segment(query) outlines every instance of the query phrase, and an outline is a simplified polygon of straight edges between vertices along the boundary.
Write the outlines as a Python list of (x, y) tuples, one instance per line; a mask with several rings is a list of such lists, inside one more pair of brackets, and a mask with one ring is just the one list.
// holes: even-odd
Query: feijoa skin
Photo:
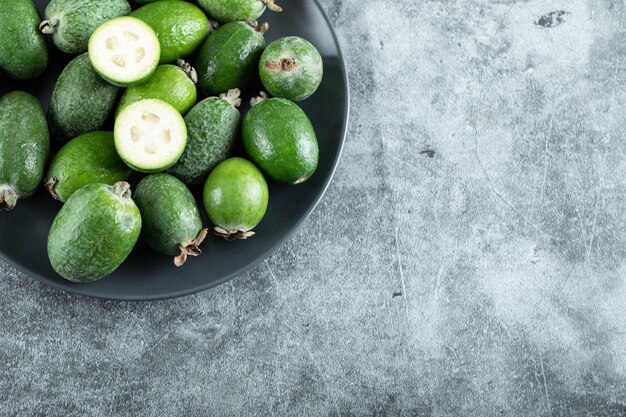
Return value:
[(14, 208), (18, 200), (26, 198), (33, 194), (41, 184), (50, 147), (50, 140), (44, 111), (37, 98), (28, 93), (17, 91), (4, 95), (0, 100), (0, 211), (7, 211)]
[(54, 270), (65, 279), (77, 283), (87, 283), (96, 281), (112, 273), (121, 265), (131, 252), (139, 238), (142, 221), (140, 213), (131, 196), (130, 185), (124, 181), (111, 186), (102, 184), (91, 184), (81, 188), (72, 195), (58, 213), (49, 232), (47, 247), (49, 259)]
[(319, 150), (317, 138), (313, 127), (307, 115), (294, 102), (280, 98), (259, 98), (253, 100), (253, 107), (245, 116), (242, 127), (242, 133), (245, 149), (250, 157), (269, 177), (278, 182), (288, 184), (299, 184), (309, 179), (314, 173), (317, 167), (319, 159)]
[(100, 77), (91, 65), (88, 54), (82, 54), (71, 61), (63, 71), (54, 88), (48, 111), (48, 117), (52, 137), (62, 143), (86, 133), (101, 129), (114, 110), (120, 93), (120, 88), (109, 83)]
[(115, 149), (113, 132), (96, 131), (85, 134), (70, 141), (60, 149), (53, 159), (47, 173), (45, 185), (52, 197), (63, 202), (68, 200), (74, 192), (86, 185), (96, 183), (111, 185), (127, 179), (133, 171), (119, 158)]
[(32, 1), (28, 0), (2, 0), (0, 4), (0, 69), (4, 71), (12, 78), (18, 80), (27, 80), (34, 79), (46, 69), (48, 64), (48, 52), (45, 37), (38, 31), (38, 26), (41, 19)]
[(232, 22), (219, 27), (206, 41), (202, 46), (198, 54), (195, 67), (198, 73), (200, 90), (206, 95), (216, 95), (235, 88), (242, 90), (249, 84), (255, 74), (258, 63), (266, 44), (263, 34), (268, 28), (267, 24), (259, 26), (256, 22), (249, 23), (243, 22)]
[(322, 80), (324, 71), (322, 58), (318, 50), (308, 41), (299, 37), (292, 36), (276, 40), (267, 47), (260, 60), (259, 69), (261, 80), (267, 91), (273, 96), (288, 99), (294, 101), (299, 101), (307, 99), (316, 92)]
[(40, 29), (42, 33), (52, 36), (53, 42), (57, 48), (63, 52), (73, 54), (80, 54), (87, 51), (89, 38), (96, 28), (105, 22), (121, 16), (129, 15), (131, 8), (127, 0), (51, 0), (45, 11), (45, 20), (41, 22)]
[(161, 46), (161, 56), (160, 63), (172, 63), (178, 59), (183, 58), (191, 54), (199, 47), (209, 34), (212, 28), (205, 14), (196, 5), (183, 1), (158, 1), (146, 5), (134, 11), (131, 15), (147, 23), (156, 33)]
[(146, 99), (159, 99), (171, 105), (184, 115), (196, 104), (197, 96), (197, 92), (194, 80), (197, 81), (197, 76), (194, 69), (182, 60), (176, 65), (165, 64), (158, 67), (156, 71), (149, 80), (138, 86), (128, 88), (123, 95), (117, 109), (116, 114), (119, 114), (125, 107), (134, 102)]
[(218, 97), (210, 97), (200, 102), (189, 112), (185, 118), (188, 136), (187, 146), (178, 162), (171, 168), (167, 172), (177, 177), (190, 186), (202, 185), (210, 171), (229, 156), (232, 150), (237, 132), (240, 116), (237, 108), (241, 103), (239, 90), (235, 89)]
[(268, 8), (273, 11), (278, 12), (282, 11), (282, 8), (275, 4), (274, 0), (197, 0), (201, 7), (211, 16), (220, 22), (225, 23), (239, 21), (257, 20), (265, 11)]
[(199, 247), (207, 235), (207, 229), (203, 229), (200, 211), (190, 190), (177, 178), (165, 173), (148, 175), (140, 182), (135, 191), (134, 199), (141, 213), (143, 222), (142, 236), (148, 245), (157, 251), (170, 256), (175, 256), (174, 261), (175, 265), (181, 267), (186, 261), (188, 256), (197, 256), (202, 253)]
[(213, 232), (227, 240), (246, 239), (256, 234), (252, 230), (261, 222), (267, 210), (269, 195), (268, 187), (263, 175), (254, 164), (244, 158), (231, 158), (222, 162), (211, 172), (204, 186), (203, 199), (206, 211), (214, 227)]

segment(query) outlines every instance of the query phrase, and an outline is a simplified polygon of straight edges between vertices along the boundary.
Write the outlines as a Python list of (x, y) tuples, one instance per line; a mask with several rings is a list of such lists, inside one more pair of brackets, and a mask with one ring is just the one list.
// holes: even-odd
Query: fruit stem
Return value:
[(241, 91), (237, 88), (234, 89), (229, 90), (227, 91), (229, 92), (220, 94), (220, 98), (226, 101), (230, 104), (237, 108), (241, 105), (241, 97), (240, 99)]
[(252, 98), (250, 103), (251, 105), (251, 107), (253, 107), (269, 98), (269, 96), (265, 91), (261, 91), (259, 96), (257, 97)]
[(216, 30), (217, 29), (220, 27), (220, 23), (216, 20), (212, 19), (209, 19), (209, 23), (212, 30)]
[(281, 12), (283, 11), (282, 7), (279, 6), (275, 4), (275, 0), (261, 0), (267, 7), (269, 9), (272, 11), (277, 12)]
[(179, 248), (181, 252), (179, 255), (174, 258), (174, 264), (178, 267), (184, 265), (189, 255), (190, 256), (199, 256), (202, 252), (199, 247), (204, 241), (208, 234), (208, 229), (205, 228), (201, 230), (195, 239), (186, 241), (180, 244)]
[(45, 180), (44, 185), (44, 186), (50, 194), (55, 200), (59, 200), (58, 194), (56, 193), (55, 188), (56, 185), (58, 181), (56, 177), (52, 177), (50, 178)]
[(215, 235), (223, 238), (228, 241), (241, 240), (246, 240), (256, 234), (254, 231), (241, 231), (243, 230), (228, 231), (216, 225), (213, 230)]
[(112, 186), (112, 192), (117, 196), (122, 199), (130, 199), (132, 194), (131, 192), (131, 188), (130, 184), (124, 181), (120, 181), (122, 182), (118, 182)]
[(268, 22), (262, 23), (264, 24), (259, 25), (258, 21), (254, 20), (248, 20), (248, 24), (255, 30), (262, 35), (263, 35), (268, 31), (270, 26)]
[(188, 63), (182, 59), (178, 59), (175, 64), (180, 67), (194, 84), (197, 84), (198, 80), (198, 75), (196, 69), (193, 67)]
[(0, 211), (8, 211), (12, 210), (15, 206), (19, 198), (19, 194), (17, 192), (13, 187), (9, 185), (4, 184), (0, 186)]
[(42, 21), (39, 26), (39, 30), (44, 34), (49, 35), (56, 33), (58, 24), (59, 24), (59, 19), (57, 18), (52, 18), (54, 19), (46, 20)]

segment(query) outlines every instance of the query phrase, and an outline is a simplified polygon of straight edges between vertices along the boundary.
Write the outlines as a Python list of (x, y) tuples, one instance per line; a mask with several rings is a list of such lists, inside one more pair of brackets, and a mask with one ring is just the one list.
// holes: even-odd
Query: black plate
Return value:
[[(37, 280), (68, 291), (98, 298), (128, 300), (151, 300), (183, 296), (210, 288), (225, 282), (247, 271), (269, 256), (294, 233), (303, 220), (312, 212), (326, 190), (339, 160), (346, 133), (349, 109), (349, 96), (347, 75), (340, 47), (330, 21), (317, 2), (309, 0), (284, 0), (285, 11), (279, 14), (267, 12), (261, 20), (268, 20), (272, 28), (266, 35), (268, 42), (281, 37), (295, 35), (304, 37), (317, 46), (324, 58), (325, 74), (321, 87), (313, 97), (299, 104), (309, 116), (316, 129), (320, 146), (320, 165), (314, 176), (307, 182), (298, 186), (283, 186), (270, 183), (270, 203), (266, 217), (256, 229), (258, 235), (247, 241), (227, 242), (212, 236), (201, 246), (204, 252), (199, 258), (191, 258), (180, 270), (174, 266), (171, 258), (152, 251), (144, 244), (140, 242), (128, 259), (113, 275), (94, 283), (81, 285), (70, 283), (58, 277), (49, 264), (46, 249), (48, 231), (61, 204), (55, 201), (42, 189), (34, 196), (19, 203), (14, 211), (0, 213), (0, 256)], [(24, 83), (15, 82), (0, 73), (0, 95), (15, 90), (25, 90), (37, 95), (46, 107), (57, 77), (71, 57), (60, 53), (51, 46), (51, 61), (47, 72), (37, 80)], [(248, 89), (246, 99), (261, 88), (258, 83)], [(48, 0), (35, 0), (42, 15)], [(138, 177), (130, 180), (134, 187)]]

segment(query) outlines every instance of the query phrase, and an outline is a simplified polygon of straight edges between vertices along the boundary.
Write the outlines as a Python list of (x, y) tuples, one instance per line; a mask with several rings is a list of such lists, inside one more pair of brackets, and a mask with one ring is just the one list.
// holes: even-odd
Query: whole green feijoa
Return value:
[(238, 21), (256, 20), (265, 12), (266, 8), (276, 12), (282, 11), (282, 8), (275, 4), (275, 0), (197, 0), (200, 5), (210, 16), (223, 23)]
[(161, 56), (160, 63), (170, 63), (190, 55), (199, 47), (213, 29), (205, 15), (196, 5), (183, 1), (158, 1), (146, 5), (134, 11), (131, 15), (147, 23), (156, 33), (161, 46)]
[(48, 52), (45, 40), (38, 28), (40, 18), (36, 8), (31, 0), (2, 0), (0, 4), (0, 69), (4, 70), (10, 77), (19, 80), (27, 80), (35, 78), (45, 70), (48, 64)]
[(175, 265), (180, 267), (185, 263), (188, 256), (197, 256), (202, 253), (199, 247), (207, 235), (207, 229), (203, 229), (200, 211), (192, 194), (185, 184), (169, 174), (161, 173), (147, 176), (138, 185), (135, 192), (134, 199), (141, 213), (143, 222), (142, 233), (143, 238), (150, 247), (159, 252), (173, 256)]
[(73, 59), (64, 69), (55, 86), (49, 106), (48, 115), (52, 137), (63, 143), (70, 139), (81, 135), (85, 133), (101, 129), (114, 110), (120, 89), (102, 79), (92, 67), (88, 54), (85, 53)]
[(276, 40), (267, 47), (260, 60), (259, 69), (262, 82), (269, 93), (274, 96), (289, 99), (293, 101), (301, 101), (313, 95), (318, 88), (323, 78), (323, 62), (319, 51), (309, 42), (302, 38), (293, 36)]
[(171, 105), (184, 116), (196, 103), (197, 97), (197, 92), (195, 84), (197, 81), (197, 75), (194, 69), (188, 64), (182, 60), (178, 60), (176, 65), (172, 65), (168, 64), (159, 66), (156, 71), (149, 80), (138, 86), (128, 88), (123, 95), (117, 108), (116, 116), (126, 107), (130, 104), (145, 99), (159, 99)]
[(132, 0), (134, 3), (139, 5), (143, 5), (159, 1), (175, 1), (173, 0)]
[(317, 138), (313, 127), (307, 115), (294, 102), (280, 98), (267, 99), (267, 95), (263, 93), (261, 97), (252, 100), (252, 108), (243, 119), (242, 133), (245, 149), (252, 160), (270, 177), (276, 181), (289, 184), (299, 184), (309, 179), (314, 173), (317, 167), (319, 159), (319, 151)]
[(188, 135), (187, 146), (178, 162), (172, 167), (167, 172), (179, 178), (190, 186), (201, 185), (211, 170), (219, 163), (228, 157), (232, 150), (240, 118), (240, 114), (237, 108), (241, 103), (240, 92), (237, 88), (217, 97), (210, 97), (197, 104), (185, 117)]
[(13, 209), (19, 199), (23, 199), (32, 195), (41, 183), (50, 147), (50, 140), (44, 111), (37, 98), (28, 93), (17, 91), (4, 95), (0, 100), (0, 211)]
[(86, 185), (96, 183), (111, 185), (127, 179), (133, 171), (120, 159), (116, 151), (112, 132), (95, 131), (78, 137), (70, 141), (60, 149), (51, 162), (45, 183), (46, 188), (55, 199), (64, 202), (76, 191)]
[(131, 12), (131, 8), (127, 0), (51, 0), (45, 11), (45, 20), (41, 22), (40, 29), (42, 33), (52, 36), (53, 43), (62, 51), (66, 53), (79, 54), (87, 51), (89, 38), (98, 26), (108, 21), (118, 17), (127, 15)]
[(56, 216), (49, 233), (47, 247), (49, 259), (54, 270), (65, 279), (78, 283), (88, 283), (101, 279), (115, 271), (126, 259), (136, 244), (140, 233), (142, 221), (139, 210), (131, 198), (130, 185), (124, 181), (111, 186), (102, 184), (92, 184), (82, 187), (71, 196)]
[(211, 172), (204, 186), (203, 199), (208, 216), (214, 226), (214, 233), (228, 240), (246, 239), (256, 234), (252, 230), (261, 222), (267, 209), (269, 196), (268, 186), (262, 174), (256, 166), (249, 161), (242, 158), (231, 158), (222, 162)]
[(216, 95), (235, 88), (244, 89), (249, 83), (255, 74), (259, 59), (266, 45), (263, 33), (269, 28), (269, 24), (259, 25), (255, 22), (232, 22), (219, 27), (206, 41), (200, 49), (196, 62), (196, 68), (199, 80), (198, 84), (202, 92), (207, 95)]

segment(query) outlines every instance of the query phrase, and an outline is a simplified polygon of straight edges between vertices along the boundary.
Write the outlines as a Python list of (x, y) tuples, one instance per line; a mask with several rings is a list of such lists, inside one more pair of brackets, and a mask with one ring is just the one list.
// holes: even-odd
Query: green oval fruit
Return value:
[(76, 191), (63, 206), (53, 222), (48, 238), (47, 246), (49, 259), (54, 270), (65, 279), (78, 283), (88, 283), (101, 279), (115, 271), (129, 255), (138, 240), (142, 222), (140, 212), (131, 198), (130, 185), (124, 181), (111, 186), (100, 184), (90, 184)]
[(313, 95), (318, 88), (323, 78), (323, 62), (319, 51), (309, 42), (302, 38), (293, 36), (280, 39), (271, 43), (264, 52), (260, 60), (259, 69), (262, 82), (269, 93), (274, 96), (289, 99), (293, 101), (301, 101)]
[(88, 46), (89, 58), (94, 68), (100, 76), (112, 84), (122, 87), (128, 87), (139, 85), (148, 80), (157, 69), (160, 56), (160, 45), (156, 34), (150, 26), (141, 20), (130, 16), (122, 16), (109, 21), (98, 27), (90, 37)]
[(131, 15), (142, 20), (154, 29), (161, 46), (161, 63), (170, 63), (193, 53), (202, 43), (211, 31), (211, 26), (206, 16), (199, 8), (192, 4), (184, 1), (161, 1), (148, 4), (134, 11)]
[(174, 0), (131, 0), (136, 4), (141, 5), (145, 5), (151, 3), (159, 1), (176, 1)]
[(275, 4), (274, 0), (197, 0), (201, 7), (211, 16), (217, 20), (224, 23), (238, 21), (256, 20), (265, 12), (266, 8), (276, 12), (282, 11), (282, 8)]
[(205, 95), (216, 95), (235, 88), (243, 89), (248, 85), (255, 73), (257, 64), (266, 45), (263, 34), (268, 28), (267, 24), (260, 26), (254, 22), (251, 24), (243, 22), (232, 22), (218, 28), (206, 41), (201, 48), (197, 58), (196, 69), (198, 71), (199, 87)]
[(17, 91), (5, 95), (0, 100), (0, 211), (13, 209), (18, 200), (32, 195), (41, 183), (50, 146), (50, 140), (44, 112), (40, 102), (33, 96), (27, 93)]
[(207, 98), (196, 105), (185, 117), (185, 123), (187, 127), (188, 137), (187, 146), (178, 162), (167, 171), (191, 186), (200, 185), (209, 173), (217, 164), (226, 159), (232, 150), (240, 118), (240, 114), (237, 108), (241, 102), (239, 98), (240, 91), (236, 89), (217, 97)]
[(132, 10), (127, 0), (51, 0), (45, 11), (45, 19), (40, 26), (42, 33), (52, 36), (53, 43), (63, 52), (73, 54), (79, 54), (87, 51), (89, 38), (98, 26), (117, 17), (128, 15)]
[(48, 64), (48, 52), (45, 40), (38, 30), (40, 19), (39, 15), (31, 0), (2, 0), (0, 4), (0, 69), (4, 70), (10, 77), (19, 80), (27, 80), (35, 78), (45, 70)]
[(208, 216), (214, 226), (214, 233), (228, 240), (246, 239), (256, 234), (251, 230), (260, 223), (264, 216), (268, 205), (269, 193), (267, 184), (262, 174), (254, 164), (242, 158), (231, 158), (221, 163), (211, 172), (204, 186), (203, 199)]
[(96, 72), (91, 65), (88, 54), (82, 54), (71, 61), (63, 71), (57, 82), (53, 92), (48, 111), (48, 117), (51, 133), (53, 137), (63, 143), (70, 139), (95, 130), (101, 129), (114, 110), (120, 89), (103, 80)]
[(122, 97), (116, 111), (117, 115), (126, 107), (130, 104), (145, 99), (159, 99), (171, 105), (184, 116), (196, 103), (197, 97), (197, 91), (195, 86), (194, 79), (197, 81), (197, 76), (194, 69), (180, 59), (179, 63), (181, 66), (167, 64), (159, 66), (156, 71), (149, 80), (138, 86), (128, 88)]
[(176, 266), (183, 266), (188, 256), (197, 256), (202, 253), (199, 247), (207, 235), (207, 229), (203, 229), (200, 211), (192, 194), (186, 186), (178, 179), (168, 174), (161, 173), (147, 176), (138, 184), (134, 197), (136, 203), (140, 210), (143, 222), (142, 235), (147, 244), (155, 250), (168, 255), (175, 256), (174, 262)]
[(319, 151), (317, 139), (314, 129), (307, 115), (294, 103), (288, 100), (279, 98), (265, 99), (261, 98), (253, 100), (253, 106), (244, 119), (242, 127), (242, 134), (246, 151), (252, 160), (270, 177), (276, 181), (289, 184), (299, 184), (310, 178), (317, 168), (319, 157)]
[(70, 141), (56, 154), (49, 168), (45, 184), (47, 189), (54, 198), (63, 202), (67, 201), (74, 192), (86, 185), (96, 183), (111, 185), (127, 179), (133, 171), (119, 158), (116, 152), (112, 132), (101, 132), (97, 131), (85, 134)]

